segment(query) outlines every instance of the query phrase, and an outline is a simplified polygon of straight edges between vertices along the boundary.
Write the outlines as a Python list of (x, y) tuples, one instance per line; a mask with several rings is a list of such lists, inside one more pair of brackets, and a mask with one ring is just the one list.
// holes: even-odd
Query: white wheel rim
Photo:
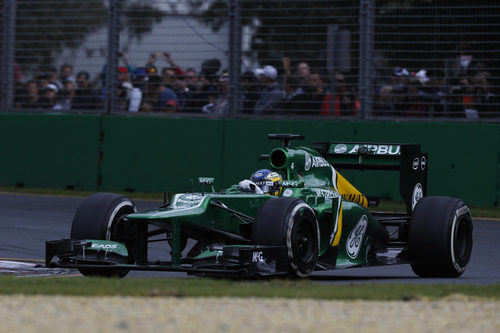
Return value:
[(110, 240), (111, 236), (111, 232), (113, 221), (118, 212), (124, 207), (128, 206), (133, 207), (133, 211), (136, 212), (136, 208), (130, 200), (126, 200), (118, 204), (115, 208), (111, 214), (109, 219), (107, 223), (106, 232), (106, 240)]

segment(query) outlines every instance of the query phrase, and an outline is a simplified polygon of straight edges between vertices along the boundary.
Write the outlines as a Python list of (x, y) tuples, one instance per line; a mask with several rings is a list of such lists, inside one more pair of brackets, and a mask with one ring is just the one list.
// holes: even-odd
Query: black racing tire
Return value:
[[(121, 195), (109, 193), (98, 193), (88, 196), (78, 207), (73, 220), (71, 231), (71, 239), (91, 239), (102, 240), (125, 241), (115, 231), (119, 220), (124, 216), (136, 211), (134, 203), (128, 198)], [(78, 269), (84, 276), (122, 277), (128, 274), (128, 270), (98, 269)]]
[(289, 271), (289, 276), (302, 278), (309, 276), (315, 268), (318, 259), (319, 249), (319, 228), (315, 213), (310, 206), (300, 199), (283, 197), (269, 199), (261, 206), (257, 214), (255, 223), (252, 228), (251, 240), (254, 245), (285, 246), (288, 248)]
[(421, 277), (458, 277), (463, 274), (470, 259), (473, 243), (472, 234), (473, 230), (471, 213), (465, 203), (460, 199), (449, 197), (425, 197), (420, 199), (414, 209), (409, 227), (409, 236), (408, 247), (410, 260), (414, 262), (411, 266), (413, 271)]

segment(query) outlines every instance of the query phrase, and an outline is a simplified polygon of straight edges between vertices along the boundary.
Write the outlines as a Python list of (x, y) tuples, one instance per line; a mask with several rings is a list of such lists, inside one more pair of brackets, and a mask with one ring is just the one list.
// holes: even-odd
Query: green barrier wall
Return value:
[[(450, 195), (463, 198), (471, 205), (497, 205), (500, 194), (500, 125), (476, 123), (400, 122), (373, 122), (266, 120), (238, 119), (183, 119), (156, 117), (142, 117), (28, 114), (0, 114), (0, 150), (2, 161), (0, 165), (0, 185), (38, 187), (68, 188), (105, 191), (165, 191), (170, 192), (189, 191), (197, 186), (193, 184), (198, 176), (216, 177), (216, 188), (227, 186), (247, 177), (256, 169), (266, 167), (267, 162), (259, 160), (259, 155), (267, 153), (280, 142), (267, 141), (267, 133), (296, 133), (305, 135), (306, 141), (295, 143), (307, 145), (315, 141), (334, 140), (357, 141), (377, 141), (403, 143), (420, 143), (423, 151), (429, 153), (429, 195)], [(376, 171), (345, 171), (344, 175), (364, 193), (398, 199), (398, 173)]]
[(174, 119), (142, 117), (105, 117), (103, 123), (104, 138), (103, 145), (102, 176), (102, 189), (108, 191), (117, 190), (152, 191), (189, 191), (192, 187), (191, 179), (195, 180), (200, 176), (205, 176), (209, 175), (219, 180), (224, 177), (224, 170), (220, 163), (223, 159), (224, 134), (225, 122), (211, 119)]
[(95, 190), (97, 186), (98, 172), (100, 116), (44, 115), (14, 114), (0, 114), (0, 185), (13, 186), (60, 188), (83, 190)]

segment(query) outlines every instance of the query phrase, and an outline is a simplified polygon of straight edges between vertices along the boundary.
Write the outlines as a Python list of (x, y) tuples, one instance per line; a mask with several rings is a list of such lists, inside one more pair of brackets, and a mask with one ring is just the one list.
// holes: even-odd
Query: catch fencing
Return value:
[(500, 3), (495, 0), (419, 0), (401, 1), (337, 0), (321, 1), (309, 0), (218, 0), (206, 1), (184, 0), (0, 0), (1, 22), (1, 112), (33, 112), (88, 113), (217, 117), (384, 119), (495, 122), (500, 119)]

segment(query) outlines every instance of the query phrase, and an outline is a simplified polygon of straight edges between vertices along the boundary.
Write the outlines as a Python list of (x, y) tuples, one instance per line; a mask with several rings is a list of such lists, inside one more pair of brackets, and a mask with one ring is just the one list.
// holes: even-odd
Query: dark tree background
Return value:
[[(81, 45), (90, 34), (108, 25), (108, 9), (103, 0), (63, 0), (59, 1), (33, 0), (31, 1), (17, 1), (15, 39), (15, 60), (24, 68), (52, 64), (56, 56), (66, 48), (75, 48)], [(154, 24), (160, 22), (165, 14), (153, 6), (150, 1), (128, 1), (124, 0), (118, 2), (121, 7), (120, 24), (120, 31), (126, 30), (129, 38), (138, 39), (151, 31)], [(0, 0), (0, 9), (3, 9), (3, 0)]]
[[(107, 22), (107, 9), (101, 0), (78, 1), (74, 0), (56, 2), (52, 1), (17, 1), (16, 17), (15, 44), (16, 51), (15, 56), (17, 62), (23, 66), (34, 63), (42, 65), (51, 64), (54, 57), (66, 47), (71, 48), (75, 47), (82, 43), (87, 35), (102, 27)], [(3, 9), (3, 0), (0, 0), (0, 5)]]
[[(381, 51), (388, 66), (403, 66), (409, 68), (439, 68), (444, 66), (444, 60), (457, 57), (459, 48), (466, 45), (481, 62), (497, 76), (498, 56), (500, 49), (500, 3), (496, 0), (380, 0), (374, 2), (375, 25), (374, 36), (375, 50)], [(276, 60), (286, 55), (293, 59), (304, 59), (314, 66), (322, 68), (326, 67), (325, 50), (328, 25), (336, 25), (351, 32), (351, 45), (352, 59), (357, 62), (359, 49), (359, 12), (360, 0), (319, 1), (315, 0), (287, 1), (278, 0), (260, 1), (241, 0), (240, 4), (242, 21), (242, 25), (254, 26), (255, 30), (252, 41), (252, 50), (257, 52), (258, 59), (262, 62), (269, 63), (270, 58)], [(227, 0), (215, 0), (208, 9), (199, 18), (216, 30), (227, 20)], [(257, 17), (261, 24), (257, 25), (252, 24)], [(193, 1), (196, 5), (200, 1)]]

